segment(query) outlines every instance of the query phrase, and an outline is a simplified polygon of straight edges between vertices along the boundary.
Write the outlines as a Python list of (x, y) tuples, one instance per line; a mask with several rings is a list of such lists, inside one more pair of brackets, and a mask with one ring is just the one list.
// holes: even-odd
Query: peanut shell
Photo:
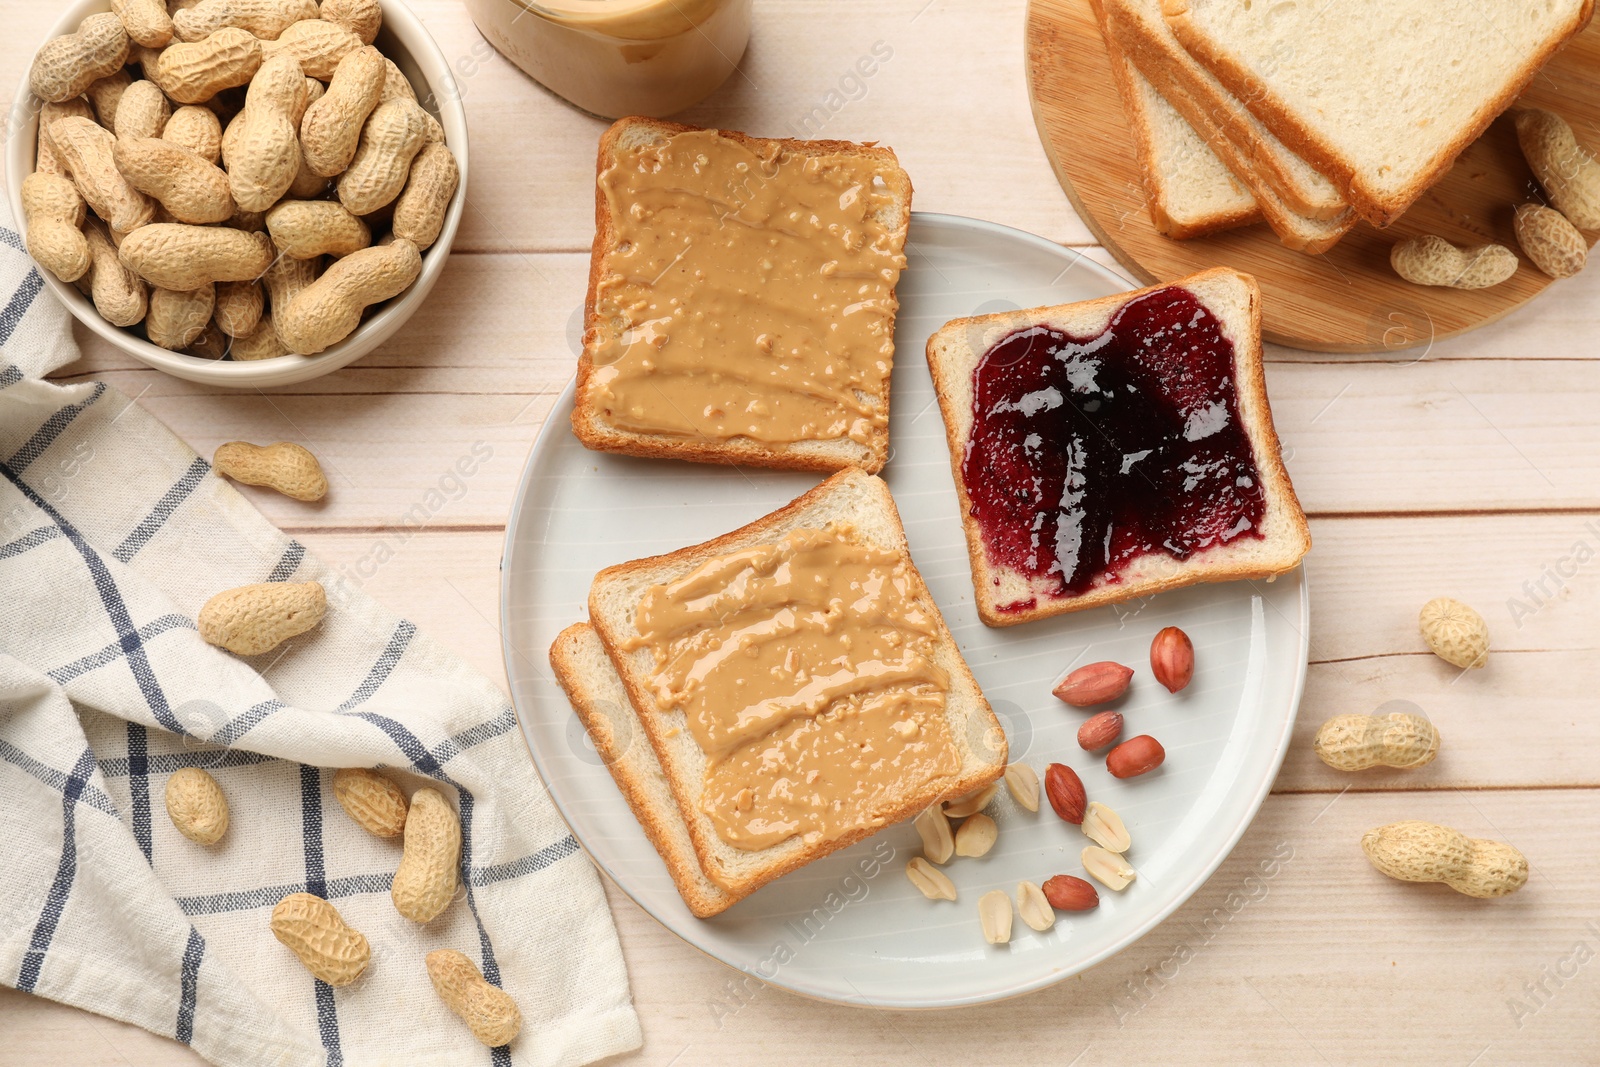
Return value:
[(1477, 669), (1485, 666), (1489, 652), (1489, 635), (1487, 625), (1482, 616), (1468, 605), (1452, 598), (1442, 597), (1426, 602), (1419, 614), (1419, 628), (1431, 652), (1460, 669)]
[(217, 781), (205, 770), (195, 767), (184, 767), (174, 772), (168, 779), (165, 790), (166, 809), (174, 827), (187, 838), (205, 846), (215, 844), (224, 836), (229, 826), (229, 809), (226, 797)]
[(199, 615), (198, 626), (203, 640), (242, 656), (260, 655), (274, 648), (280, 643), (314, 628), (328, 612), (325, 591), (318, 582), (268, 583), (244, 586), (218, 593), (205, 604)]
[(270, 925), (273, 935), (293, 952), (315, 977), (335, 987), (343, 987), (355, 981), (365, 970), (371, 958), (371, 948), (365, 936), (349, 927), (331, 902), (307, 893), (295, 893), (283, 898), (273, 910)]
[(1552, 205), (1577, 227), (1586, 230), (1600, 229), (1600, 163), (1592, 152), (1578, 143), (1571, 126), (1559, 115), (1540, 109), (1522, 109), (1515, 112), (1515, 123), (1519, 144), (1535, 176), (1549, 197)]
[(71, 283), (84, 276), (93, 264), (88, 241), (81, 229), (86, 217), (86, 206), (73, 183), (61, 175), (34, 173), (24, 180), (21, 192), (26, 223), (26, 249), (39, 264), (64, 282)]
[(173, 14), (171, 24), (179, 40), (190, 42), (201, 40), (218, 30), (231, 27), (242, 29), (262, 40), (275, 40), (291, 25), (299, 20), (318, 18), (318, 6), (315, 0), (201, 0)]
[(213, 465), (217, 472), (241, 483), (268, 487), (293, 499), (310, 502), (322, 499), (328, 491), (328, 482), (318, 461), (312, 453), (298, 444), (283, 441), (266, 447), (238, 441), (220, 445), (213, 456)]
[(375, 771), (359, 768), (347, 768), (336, 771), (333, 778), (333, 792), (340, 805), (358, 825), (375, 836), (387, 838), (398, 836), (404, 832), (409, 807), (405, 794), (393, 781)]
[(422, 787), (413, 794), (404, 829), (404, 853), (392, 884), (391, 895), (399, 914), (417, 923), (427, 923), (444, 911), (453, 897), (459, 884), (458, 868), (460, 860), (461, 834), (459, 817), (440, 792), (430, 787)]
[(1561, 279), (1574, 275), (1585, 268), (1589, 245), (1577, 228), (1560, 212), (1542, 205), (1529, 203), (1518, 206), (1515, 216), (1515, 231), (1519, 245), (1536, 267), (1551, 278)]
[(183, 351), (199, 338), (211, 321), (215, 305), (215, 287), (208, 284), (199, 289), (186, 292), (181, 292), (157, 288), (151, 290), (145, 324), (147, 338), (154, 344), (172, 351)]
[(1320, 760), (1334, 769), (1353, 772), (1381, 766), (1405, 769), (1420, 767), (1433, 761), (1439, 750), (1440, 738), (1437, 730), (1427, 718), (1405, 713), (1395, 713), (1383, 716), (1350, 714), (1334, 716), (1322, 724), (1314, 740), (1313, 749)]
[(130, 41), (121, 20), (114, 13), (101, 13), (86, 17), (74, 33), (55, 38), (44, 45), (36, 55), (30, 71), (30, 87), (35, 95), (47, 102), (63, 102), (83, 94), (94, 82), (117, 73), (124, 65), (128, 57)]
[(1389, 877), (1406, 881), (1443, 883), (1464, 895), (1486, 899), (1509, 895), (1525, 885), (1529, 872), (1526, 858), (1516, 848), (1490, 840), (1469, 838), (1454, 829), (1419, 821), (1402, 821), (1367, 831), (1360, 844), (1375, 868)]
[(504, 990), (489, 983), (474, 964), (463, 953), (444, 949), (430, 952), (425, 959), (426, 968), (435, 990), (455, 1014), (465, 1022), (475, 1037), (484, 1045), (493, 1048), (509, 1044), (519, 1034), (522, 1020), (515, 1002)]
[(263, 63), (262, 43), (247, 31), (236, 28), (225, 28), (197, 42), (171, 44), (160, 52), (155, 61), (155, 71), (150, 77), (178, 104), (200, 104), (211, 100), (224, 90), (247, 84)]

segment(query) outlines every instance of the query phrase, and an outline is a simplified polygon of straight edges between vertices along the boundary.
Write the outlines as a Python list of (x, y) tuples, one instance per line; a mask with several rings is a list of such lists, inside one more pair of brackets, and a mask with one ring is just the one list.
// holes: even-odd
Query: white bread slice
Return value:
[[(1094, 3), (1110, 50), (1118, 47), (1251, 192), (1262, 215), (1286, 247), (1309, 254), (1321, 254), (1335, 245), (1355, 224), (1358, 217), (1328, 181), (1285, 148), (1207, 72), (1184, 53), (1159, 16), (1158, 0), (1106, 0)], [(1309, 213), (1296, 206), (1320, 201), (1320, 205)], [(1169, 52), (1181, 58), (1181, 62), (1171, 62)], [(1284, 197), (1287, 189), (1294, 202)]]
[(1285, 247), (1308, 254), (1322, 254), (1338, 243), (1357, 223), (1359, 217), (1350, 208), (1333, 219), (1318, 219), (1297, 212), (1288, 206), (1273, 186), (1262, 179), (1246, 150), (1215, 123), (1212, 112), (1198, 103), (1173, 81), (1162, 85), (1153, 79), (1161, 77), (1158, 68), (1140, 68), (1141, 72), (1152, 75), (1152, 80), (1170, 103), (1191, 122), (1203, 139), (1251, 190), (1263, 217)]
[(1166, 20), (1187, 51), (1208, 68), (1284, 142), (1339, 184), (1359, 214), (1376, 225), (1388, 225), (1450, 168), (1457, 156), (1510, 104), (1557, 49), (1589, 22), (1593, 0), (1393, 0), (1328, 0), (1314, 4), (1248, 3), (1237, 0), (1161, 0)]
[(1162, 94), (1173, 100), (1180, 95), (1189, 103), (1189, 112), (1204, 112), (1204, 123), (1190, 117), (1201, 129), (1217, 131), (1208, 139), (1253, 188), (1265, 186), (1282, 206), (1282, 213), (1320, 220), (1336, 220), (1348, 214), (1350, 205), (1335, 184), (1285, 145), (1206, 69), (1188, 55), (1163, 19), (1160, 0), (1099, 0), (1103, 25)]
[(659, 710), (649, 682), (655, 667), (649, 648), (627, 650), (625, 643), (638, 636), (634, 612), (648, 587), (675, 580), (711, 558), (751, 546), (770, 543), (792, 530), (824, 527), (830, 522), (849, 523), (864, 542), (909, 555), (903, 527), (886, 483), (857, 469), (846, 469), (772, 514), (712, 541), (661, 556), (613, 566), (596, 575), (589, 598), (590, 621), (602, 639), (666, 775), (704, 873), (731, 896), (743, 896), (778, 877), (894, 823), (913, 817), (940, 799), (963, 795), (999, 779), (1006, 764), (1006, 746), (1000, 726), (965, 662), (914, 565), (909, 568), (914, 592), (939, 627), (934, 662), (951, 677), (945, 707), (950, 736), (962, 763), (957, 774), (902, 793), (888, 809), (872, 813), (877, 827), (863, 826), (832, 841), (808, 846), (799, 836), (758, 851), (741, 850), (723, 841), (699, 806), (708, 761), (687, 727), (682, 709)]
[(550, 649), (549, 659), (557, 678), (638, 822), (659, 853), (682, 898), (695, 916), (703, 918), (721, 913), (738, 900), (705, 877), (670, 786), (652, 746), (644, 736), (641, 722), (598, 635), (588, 623), (577, 623), (560, 633)]
[[(852, 465), (876, 474), (887, 460), (889, 446), (887, 423), (866, 445), (847, 437), (772, 444), (739, 436), (724, 440), (698, 440), (669, 435), (636, 432), (613, 425), (589, 398), (594, 354), (603, 331), (618, 328), (597, 315), (596, 294), (608, 254), (615, 247), (616, 237), (605, 193), (596, 182), (596, 228), (585, 308), (584, 348), (580, 358), (572, 423), (575, 435), (589, 449), (639, 456), (711, 463), (832, 472)], [(895, 250), (903, 249), (911, 211), (912, 185), (891, 148), (836, 140), (808, 140), (760, 138), (722, 129), (720, 135), (754, 149), (776, 144), (787, 154), (803, 156), (857, 155), (879, 164), (879, 174), (892, 197), (892, 206), (875, 217), (890, 232)], [(617, 120), (600, 139), (597, 162), (597, 176), (609, 168), (618, 152), (697, 128), (653, 118), (629, 117)], [(890, 382), (886, 375), (881, 395), (874, 398), (887, 418)], [(744, 179), (730, 174), (729, 186), (735, 186)]]
[[(1078, 336), (1096, 335), (1106, 328), (1116, 312), (1130, 301), (1169, 286), (1155, 286), (1084, 302), (953, 320), (928, 339), (927, 357), (945, 422), (953, 472), (965, 528), (979, 615), (989, 626), (1005, 626), (1140, 597), (1201, 582), (1270, 577), (1293, 569), (1310, 548), (1309, 528), (1282, 461), (1265, 388), (1260, 339), (1260, 294), (1253, 277), (1225, 268), (1213, 268), (1170, 284), (1187, 290), (1217, 319), (1222, 333), (1233, 345), (1236, 404), (1251, 446), (1265, 498), (1260, 539), (1243, 538), (1201, 549), (1182, 561), (1154, 552), (1128, 562), (1116, 582), (1100, 581), (1083, 595), (1060, 597), (1044, 594), (1028, 575), (990, 562), (961, 470), (973, 427), (974, 372), (985, 353), (1004, 337), (1027, 326), (1044, 325)], [(1028, 609), (1003, 613), (999, 607), (1037, 597)]]
[(1106, 38), (1114, 75), (1134, 137), (1147, 197), (1147, 205), (1157, 231), (1170, 238), (1182, 240), (1257, 222), (1262, 218), (1254, 197), (1175, 108), (1131, 65), (1109, 33)]

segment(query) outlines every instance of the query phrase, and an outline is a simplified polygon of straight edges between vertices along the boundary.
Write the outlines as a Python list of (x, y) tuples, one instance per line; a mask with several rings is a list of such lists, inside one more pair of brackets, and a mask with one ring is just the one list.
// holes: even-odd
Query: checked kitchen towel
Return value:
[[(100, 382), (46, 383), (44, 374), (77, 358), (65, 311), (47, 292), (0, 207), (0, 836), (0, 983), (171, 1035), (217, 1064), (578, 1065), (639, 1046), (641, 1039), (616, 935), (597, 877), (537, 780), (507, 698), (492, 684), (323, 565), (266, 520), (184, 443), (127, 397)], [(385, 767), (409, 789), (435, 783), (459, 809), (463, 829), (462, 890), (445, 914), (423, 927), (398, 916), (388, 894), (401, 844), (366, 835), (332, 799), (330, 767)], [(319, 580), (328, 590), (331, 611), (319, 628), (259, 658), (243, 659), (201, 642), (193, 620), (211, 594), (243, 583)], [(313, 978), (267, 928), (276, 901), (299, 890), (326, 897), (372, 942), (372, 965), (356, 984), (336, 990)], [(525, 1024), (511, 1046), (485, 1050), (434, 994), (422, 961), (434, 948), (459, 948), (518, 1000)], [(219, 845), (205, 848), (179, 835), (165, 813), (163, 788), (178, 767), (206, 767), (230, 799), (232, 825)]]

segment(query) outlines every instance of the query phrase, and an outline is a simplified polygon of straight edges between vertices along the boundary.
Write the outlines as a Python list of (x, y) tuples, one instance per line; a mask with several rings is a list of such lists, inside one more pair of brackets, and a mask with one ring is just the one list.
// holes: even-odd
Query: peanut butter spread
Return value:
[(848, 438), (865, 444), (887, 425), (887, 381), (891, 371), (897, 279), (905, 265), (900, 236), (881, 220), (894, 212), (894, 198), (879, 180), (882, 163), (854, 155), (804, 156), (768, 144), (758, 153), (714, 131), (698, 129), (627, 149), (598, 177), (615, 233), (595, 290), (598, 330), (591, 334), (591, 400), (617, 428), (713, 441), (741, 437), (772, 443)]
[(932, 659), (939, 628), (916, 595), (905, 555), (866, 544), (845, 524), (798, 530), (777, 541), (715, 557), (675, 582), (649, 588), (637, 609), (635, 647), (651, 648), (657, 668), (652, 680), (660, 709), (683, 709), (688, 730), (708, 759), (701, 805), (723, 840), (740, 849), (760, 850), (800, 834), (808, 844), (835, 839), (860, 826), (880, 827), (891, 808), (933, 779), (957, 774), (961, 766), (944, 717), (949, 677)]

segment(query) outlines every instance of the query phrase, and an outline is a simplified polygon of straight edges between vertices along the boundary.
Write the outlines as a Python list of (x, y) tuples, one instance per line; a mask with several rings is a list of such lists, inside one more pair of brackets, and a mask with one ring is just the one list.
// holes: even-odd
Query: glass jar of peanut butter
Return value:
[(606, 118), (636, 115), (660, 117), (681, 111), (704, 99), (730, 76), (744, 54), (750, 33), (752, 0), (465, 0), (467, 9), (482, 33), (496, 48), (542, 84), (584, 110)]

